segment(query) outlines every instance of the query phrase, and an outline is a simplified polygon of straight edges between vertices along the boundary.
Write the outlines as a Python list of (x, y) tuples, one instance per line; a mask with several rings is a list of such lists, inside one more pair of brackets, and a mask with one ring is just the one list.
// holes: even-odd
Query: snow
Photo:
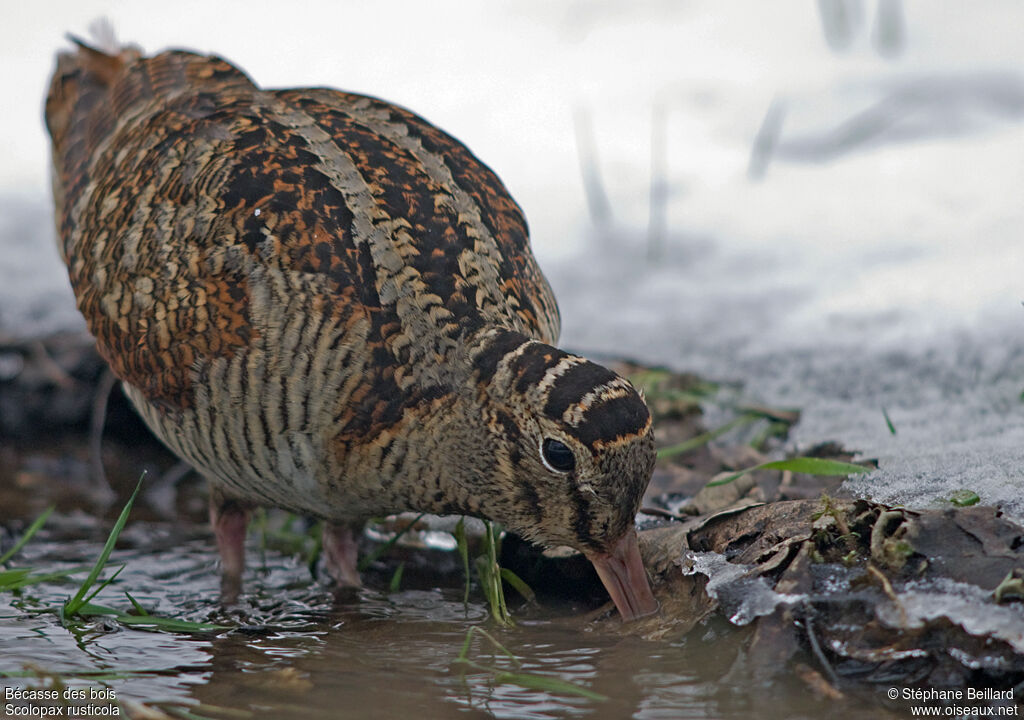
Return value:
[[(48, 146), (40, 118), (43, 91), (64, 31), (85, 34), (92, 19), (108, 15), (121, 37), (152, 51), (178, 45), (218, 53), (238, 63), (264, 86), (324, 84), (377, 95), (410, 107), (463, 140), (500, 174), (529, 217), (535, 249), (561, 301), (564, 346), (600, 354), (627, 355), (742, 383), (762, 401), (804, 409), (792, 443), (796, 449), (835, 439), (882, 466), (850, 487), (877, 500), (928, 505), (964, 487), (1024, 520), (1024, 307), (1024, 202), (1024, 59), (1018, 45), (1024, 5), (1010, 0), (973, 2), (718, 2), (537, 0), (344, 3), (179, 3), (79, 1), (12, 5), (0, 32), (0, 73), (10, 99), (0, 121), (6, 142), (0, 171), (0, 332), (80, 327), (54, 245), (48, 202)], [(653, 169), (663, 174), (664, 235), (659, 256), (648, 260), (653, 138), (660, 134)], [(590, 141), (590, 180), (598, 179), (611, 217), (596, 227), (589, 217), (579, 150)], [(825, 34), (819, 7), (852, 8), (850, 31)], [(903, 24), (877, 26), (879, 6), (902, 8)], [(898, 431), (891, 436), (881, 412), (884, 406)]]

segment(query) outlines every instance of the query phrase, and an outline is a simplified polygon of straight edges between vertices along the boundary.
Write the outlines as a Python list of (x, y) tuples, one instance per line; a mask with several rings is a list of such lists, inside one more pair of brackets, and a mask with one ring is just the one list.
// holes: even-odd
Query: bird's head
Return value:
[(472, 359), (474, 371), (467, 390), (483, 417), (482, 430), (478, 423), (473, 446), (483, 450), (479, 475), (487, 487), (477, 494), (481, 501), (478, 513), (497, 521), (531, 541), (544, 546), (566, 545), (588, 556), (624, 619), (633, 619), (658, 609), (640, 558), (634, 520), (654, 466), (655, 455), (650, 413), (641, 396), (626, 379), (599, 365), (514, 332), (499, 331), (478, 349)]

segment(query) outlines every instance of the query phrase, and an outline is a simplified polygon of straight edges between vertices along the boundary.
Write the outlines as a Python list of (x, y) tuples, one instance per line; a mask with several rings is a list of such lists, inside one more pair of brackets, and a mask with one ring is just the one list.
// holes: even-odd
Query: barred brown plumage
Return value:
[[(555, 348), (560, 324), (554, 296), (531, 254), (524, 215), (494, 173), (456, 140), (406, 109), (366, 96), (325, 89), (261, 90), (241, 71), (219, 58), (172, 50), (148, 58), (132, 47), (106, 54), (78, 41), (76, 50), (60, 54), (45, 108), (52, 141), (56, 221), (75, 296), (101, 351), (150, 428), (176, 453), (194, 465), (211, 484), (211, 511), (228, 587), (236, 589), (242, 570), (246, 511), (254, 505), (276, 506), (326, 519), (325, 548), (331, 573), (341, 582), (356, 584), (354, 528), (368, 516), (411, 510), (486, 516), (539, 543), (574, 546), (592, 559), (624, 618), (647, 614), (657, 607), (641, 564), (633, 522), (654, 461), (650, 414), (631, 384), (607, 369)], [(561, 470), (542, 457), (546, 439), (561, 443)]]

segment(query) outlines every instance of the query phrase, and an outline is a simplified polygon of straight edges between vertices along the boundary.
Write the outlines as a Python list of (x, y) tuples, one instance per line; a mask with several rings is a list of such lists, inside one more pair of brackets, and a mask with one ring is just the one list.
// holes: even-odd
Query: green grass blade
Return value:
[(122, 624), (142, 628), (152, 628), (169, 632), (205, 632), (231, 629), (229, 626), (180, 620), (147, 614), (143, 616), (131, 615), (111, 607), (92, 603), (85, 603), (79, 609), (77, 613), (81, 617), (102, 616), (108, 616), (112, 617)]
[(86, 579), (75, 595), (63, 604), (63, 617), (73, 617), (86, 602), (85, 596), (97, 581), (113, 550), (117, 540), (127, 521), (130, 511), (137, 496), (140, 491), (145, 474), (144, 472), (134, 491), (128, 500), (110, 533), (97, 561)]
[(479, 626), (471, 626), (467, 631), (461, 650), (455, 664), (479, 670), (490, 674), (495, 682), (513, 684), (529, 689), (549, 692), (557, 694), (578, 696), (597, 701), (608, 700), (605, 696), (571, 682), (548, 676), (517, 672), (511, 672), (477, 662), (468, 658), (473, 635), (478, 634), (487, 639), (495, 649), (505, 655), (518, 671), (522, 664), (515, 655), (489, 633)]
[(110, 607), (94, 603), (84, 602), (79, 608), (76, 614), (85, 617), (101, 615), (106, 616), (118, 616), (122, 611)]
[(457, 544), (457, 548), (462, 561), (465, 581), (463, 601), (464, 605), (468, 605), (470, 589), (470, 571), (468, 545), (465, 529), (464, 517), (461, 516), (455, 528), (455, 536)]
[[(4, 573), (0, 573), (0, 590), (15, 590), (20, 588), (61, 579), (73, 574), (79, 573), (87, 568), (82, 567), (77, 567), (64, 570), (42, 573), (25, 575), (22, 579), (13, 579), (9, 582), (5, 583), (3, 577)], [(19, 569), (6, 572), (22, 572)], [(31, 572), (27, 570), (24, 572)]]
[(499, 527), (488, 521), (484, 521), (485, 528), (484, 541), (484, 554), (477, 558), (476, 564), (479, 576), (490, 606), (492, 615), (496, 621), (503, 625), (514, 625), (511, 615), (508, 611), (497, 558), (498, 548), (501, 531)]
[(500, 576), (500, 567), (497, 556), (500, 542), (500, 530), (496, 525), (487, 522), (487, 555), (488, 579), (492, 586), (492, 594), (497, 600), (499, 619), (503, 624), (511, 624), (511, 617), (507, 610), (504, 594), (504, 590)]
[(472, 626), (468, 628), (461, 651), (458, 657), (458, 661), (475, 664), (468, 660), (468, 655), (472, 639), (474, 634), (478, 634), (484, 637), (499, 651), (507, 657), (517, 669), (521, 666), (520, 662), (516, 656), (494, 637), (480, 626)]
[(27, 577), (33, 571), (29, 568), (17, 568), (13, 569), (0, 571), (0, 589), (6, 589), (19, 583)]
[(50, 506), (29, 526), (14, 546), (0, 557), (0, 565), (5, 563), (24, 547), (27, 543), (41, 528), (54, 510), (54, 506)]
[(517, 576), (514, 572), (507, 568), (500, 568), (500, 574), (501, 578), (510, 585), (525, 599), (529, 602), (535, 601), (536, 597), (534, 592), (527, 583)]
[(889, 416), (885, 407), (883, 405), (882, 409), (882, 413), (889, 431), (891, 435), (896, 435), (897, 431)]
[(114, 581), (126, 567), (123, 563), (111, 576), (111, 577), (101, 583), (84, 601), (88, 603), (100, 592)]
[(148, 616), (149, 614), (141, 605), (128, 591), (124, 591), (124, 593), (128, 599), (130, 601), (138, 616)]
[(521, 666), (519, 659), (507, 648), (492, 635), (482, 628), (477, 626), (475, 630), (482, 635), (498, 650), (502, 653), (518, 668)]
[(839, 461), (820, 458), (798, 457), (785, 460), (768, 462), (758, 466), (763, 469), (786, 470), (796, 473), (802, 474), (824, 476), (834, 476), (867, 473), (872, 472), (875, 468), (867, 466)]
[(393, 593), (398, 591), (400, 587), (405, 565), (402, 561), (397, 567), (393, 575), (389, 584), (389, 592)]
[(722, 479), (710, 481), (706, 487), (713, 487), (727, 484), (748, 473), (760, 470), (776, 470), (789, 471), (802, 474), (824, 476), (839, 476), (872, 472), (875, 468), (838, 461), (818, 458), (796, 457), (785, 460), (767, 462), (732, 473)]
[(414, 520), (399, 531), (391, 538), (386, 542), (376, 548), (370, 553), (365, 556), (357, 565), (357, 569), (361, 572), (365, 570), (382, 555), (393, 547), (407, 532), (413, 528), (426, 513), (420, 513)]
[(607, 701), (608, 697), (573, 683), (548, 676), (522, 673), (496, 672), (494, 678), (496, 682), (514, 684), (528, 689), (548, 692), (565, 695), (574, 695), (596, 701)]
[(717, 428), (680, 443), (658, 450), (656, 454), (658, 459), (662, 459), (686, 453), (698, 448), (736, 428), (759, 420), (763, 416), (752, 413), (748, 413), (739, 416)]
[(457, 658), (457, 662), (462, 662), (467, 661), (473, 634), (475, 626), (468, 628), (460, 653)]
[(491, 572), (488, 566), (488, 562), (485, 556), (478, 556), (474, 562), (483, 592), (490, 608), (492, 616), (499, 622), (503, 623), (500, 614), (498, 600), (495, 595), (493, 583), (491, 581)]

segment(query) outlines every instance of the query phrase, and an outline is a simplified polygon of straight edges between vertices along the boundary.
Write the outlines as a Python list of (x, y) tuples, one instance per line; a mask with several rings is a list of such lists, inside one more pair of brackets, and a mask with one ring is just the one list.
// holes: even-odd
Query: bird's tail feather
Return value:
[(157, 110), (182, 92), (202, 92), (205, 87), (214, 87), (219, 91), (229, 87), (256, 88), (243, 72), (218, 58), (173, 50), (146, 58), (138, 46), (118, 44), (109, 26), (93, 24), (93, 35), (98, 39), (92, 43), (72, 35), (67, 35), (75, 47), (58, 54), (45, 105), (45, 118), (52, 142), (54, 192), (58, 223), (63, 214), (65, 200), (71, 201), (88, 181), (88, 163), (125, 115)]

